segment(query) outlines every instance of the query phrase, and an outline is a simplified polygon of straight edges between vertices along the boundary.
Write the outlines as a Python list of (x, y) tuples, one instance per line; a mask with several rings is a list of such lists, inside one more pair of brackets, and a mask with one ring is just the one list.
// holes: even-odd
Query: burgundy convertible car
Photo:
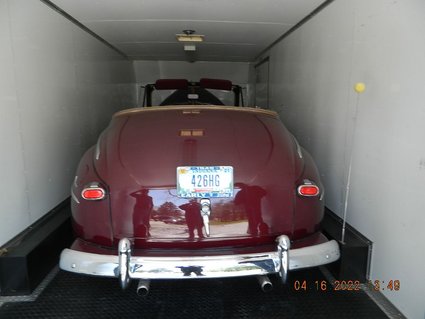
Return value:
[[(198, 82), (177, 79), (158, 81), (145, 87), (144, 107), (125, 110), (115, 114), (109, 126), (100, 136), (96, 145), (87, 151), (80, 162), (72, 188), (72, 218), (76, 239), (71, 248), (63, 250), (60, 261), (61, 269), (76, 273), (119, 278), (122, 288), (127, 287), (131, 279), (139, 279), (138, 293), (147, 294), (150, 279), (220, 278), (242, 276), (257, 276), (263, 290), (272, 288), (268, 275), (278, 275), (284, 283), (289, 271), (326, 264), (339, 259), (339, 247), (336, 241), (327, 239), (320, 231), (320, 223), (323, 217), (323, 189), (317, 169), (311, 157), (286, 129), (273, 111), (257, 108), (244, 107), (240, 87), (225, 80), (202, 79)], [(232, 96), (234, 106), (223, 105), (224, 90)], [(164, 96), (167, 91), (172, 92), (157, 106), (151, 106), (154, 97)]]

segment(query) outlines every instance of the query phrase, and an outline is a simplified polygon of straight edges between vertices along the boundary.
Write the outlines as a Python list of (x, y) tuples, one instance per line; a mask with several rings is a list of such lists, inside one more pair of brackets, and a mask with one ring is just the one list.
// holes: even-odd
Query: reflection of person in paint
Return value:
[(243, 183), (235, 183), (235, 186), (240, 188), (240, 191), (236, 194), (234, 202), (236, 205), (240, 205), (244, 207), (248, 218), (248, 233), (252, 235), (264, 235), (269, 232), (269, 228), (267, 224), (263, 221), (261, 209), (261, 201), (263, 197), (267, 194), (265, 190), (258, 186), (250, 186)]
[(203, 238), (203, 231), (202, 233), (203, 221), (200, 212), (201, 207), (200, 206), (196, 199), (192, 199), (187, 203), (179, 206), (179, 208), (185, 211), (185, 217), (188, 228), (189, 234), (189, 238), (192, 239), (195, 237), (195, 230), (196, 228), (197, 232), (199, 238)]
[(133, 212), (133, 217), (134, 237), (149, 237), (150, 221), (150, 217), (153, 207), (153, 202), (152, 197), (148, 195), (149, 191), (146, 189), (140, 189), (142, 190), (131, 193), (130, 196), (135, 197), (136, 201)]

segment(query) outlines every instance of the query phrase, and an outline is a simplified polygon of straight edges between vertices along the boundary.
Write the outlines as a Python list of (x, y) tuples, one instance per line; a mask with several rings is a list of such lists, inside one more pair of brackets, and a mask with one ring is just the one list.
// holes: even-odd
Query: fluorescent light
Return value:
[(177, 40), (180, 42), (203, 42), (204, 36), (205, 35), (185, 34), (176, 34)]

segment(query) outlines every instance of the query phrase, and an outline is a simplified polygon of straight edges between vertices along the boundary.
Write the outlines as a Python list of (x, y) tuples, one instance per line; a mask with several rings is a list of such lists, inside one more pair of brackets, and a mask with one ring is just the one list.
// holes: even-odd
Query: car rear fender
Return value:
[[(72, 221), (75, 235), (85, 240), (95, 242), (104, 245), (111, 246), (113, 241), (110, 214), (110, 200), (108, 187), (97, 174), (93, 164), (94, 156), (95, 158), (96, 147), (94, 146), (87, 151), (82, 158), (77, 169), (77, 172), (72, 185), (71, 192)], [(98, 200), (87, 200), (83, 198), (81, 191), (91, 185), (96, 185), (105, 190), (105, 198)]]
[(320, 180), (320, 176), (317, 168), (310, 154), (302, 148), (302, 156), (303, 164), (300, 176), (296, 182), (296, 186), (306, 183), (311, 183), (319, 187), (319, 193), (317, 196), (307, 197), (301, 196), (296, 193), (295, 196), (295, 205), (294, 228), (293, 240), (296, 240), (307, 236), (318, 231), (320, 228), (320, 224), (324, 215), (324, 188)]

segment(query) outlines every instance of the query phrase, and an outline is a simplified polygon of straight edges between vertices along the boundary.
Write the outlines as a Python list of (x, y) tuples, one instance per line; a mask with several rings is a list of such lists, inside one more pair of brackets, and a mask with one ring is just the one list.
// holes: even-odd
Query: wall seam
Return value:
[(336, 0), (327, 0), (321, 4), (315, 9), (286, 32), (264, 49), (254, 58), (254, 61), (256, 61), (269, 51), (275, 46), (283, 40), (310, 20), (324, 9), (333, 2)]
[(55, 11), (87, 33), (101, 42), (108, 47), (116, 52), (120, 55), (127, 60), (131, 60), (130, 57), (113, 45), (96, 33), (72, 16), (62, 9), (50, 1), (48, 0), (39, 0), (53, 10)]

